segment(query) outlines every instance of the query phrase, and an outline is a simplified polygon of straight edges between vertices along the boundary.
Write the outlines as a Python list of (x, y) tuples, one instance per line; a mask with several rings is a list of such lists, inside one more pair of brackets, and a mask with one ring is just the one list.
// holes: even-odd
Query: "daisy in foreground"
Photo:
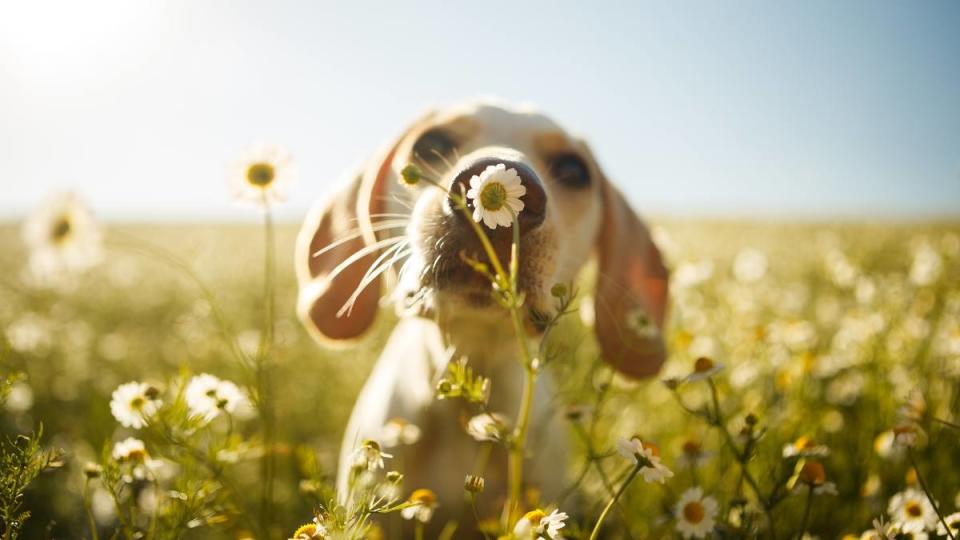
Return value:
[(383, 453), (380, 444), (376, 441), (370, 440), (366, 440), (353, 452), (353, 463), (355, 467), (365, 468), (370, 471), (374, 471), (384, 468), (384, 458), (393, 458), (392, 454)]
[(276, 146), (260, 145), (253, 148), (246, 157), (242, 159), (235, 164), (231, 173), (231, 185), (234, 195), (237, 200), (255, 203), (265, 209), (286, 200), (287, 192), (295, 177), (295, 172), (290, 154), (285, 150)]
[(191, 414), (202, 418), (206, 421), (210, 421), (219, 415), (222, 410), (228, 414), (236, 412), (239, 406), (245, 402), (246, 397), (236, 384), (222, 380), (210, 374), (202, 374), (192, 378), (187, 385), (185, 392), (185, 399)]
[(145, 426), (150, 418), (160, 409), (161, 402), (158, 398), (159, 394), (158, 390), (147, 383), (135, 382), (129, 382), (119, 386), (112, 394), (110, 404), (111, 413), (118, 422), (125, 427), (139, 429)]
[(478, 223), (482, 221), (487, 228), (494, 229), (498, 226), (509, 227), (513, 224), (513, 215), (519, 215), (524, 208), (524, 202), (519, 199), (527, 193), (516, 170), (512, 168), (508, 169), (502, 164), (490, 165), (478, 175), (474, 175), (470, 180), (470, 188), (466, 194), (467, 198), (473, 201), (473, 219)]
[(914, 488), (909, 488), (896, 494), (889, 500), (888, 513), (892, 521), (901, 523), (903, 532), (922, 532), (926, 530), (931, 530), (937, 525), (938, 517), (933, 506), (923, 492)]
[(49, 284), (65, 273), (73, 273), (88, 269), (99, 263), (102, 258), (102, 233), (91, 212), (74, 194), (66, 193), (53, 198), (31, 215), (24, 223), (22, 231), (22, 238), (30, 252), (28, 264), (29, 275), (42, 284)]
[(407, 520), (415, 520), (421, 523), (428, 523), (432, 517), (434, 511), (438, 505), (436, 494), (432, 491), (428, 489), (416, 489), (410, 496), (407, 502), (409, 505), (401, 510), (401, 516)]
[(617, 450), (620, 455), (640, 466), (639, 472), (648, 483), (657, 482), (663, 484), (666, 479), (673, 477), (673, 472), (660, 462), (659, 451), (655, 445), (643, 442), (635, 436), (629, 439), (621, 438), (617, 443)]
[(313, 523), (306, 524), (298, 528), (294, 533), (290, 540), (308, 540), (325, 539), (329, 538), (329, 533), (326, 528), (318, 518), (314, 518)]
[(514, 537), (518, 540), (558, 540), (562, 538), (559, 531), (565, 527), (565, 521), (568, 517), (567, 514), (555, 509), (549, 515), (539, 508), (525, 514), (516, 524), (513, 531)]
[(677, 521), (677, 529), (684, 538), (704, 538), (710, 535), (715, 524), (715, 517), (718, 510), (717, 501), (711, 497), (704, 495), (702, 488), (698, 487), (692, 487), (684, 492), (675, 507), (675, 513)]

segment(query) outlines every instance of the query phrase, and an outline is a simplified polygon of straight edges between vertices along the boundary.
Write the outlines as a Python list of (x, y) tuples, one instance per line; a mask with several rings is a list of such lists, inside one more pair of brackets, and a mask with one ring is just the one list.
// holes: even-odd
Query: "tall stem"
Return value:
[(595, 540), (597, 539), (603, 523), (612, 509), (626, 489), (639, 472), (643, 466), (641, 463), (637, 463), (633, 470), (630, 473), (613, 497), (604, 508), (593, 528), (589, 540)]
[(916, 472), (917, 478), (928, 500), (933, 507), (938, 517), (940, 522), (946, 530), (949, 537), (953, 540), (956, 539), (951, 528), (945, 519), (940, 508), (930, 492), (924, 479), (918, 467), (914, 457), (912, 448), (907, 447), (908, 454), (911, 464)]
[(807, 531), (808, 522), (811, 510), (814, 493), (814, 487), (809, 484), (804, 510), (801, 528), (798, 536), (798, 540), (802, 540)]
[(264, 224), (265, 244), (264, 267), (264, 303), (265, 319), (256, 364), (256, 374), (259, 405), (264, 431), (264, 455), (261, 464), (261, 488), (260, 529), (264, 537), (270, 537), (269, 528), (272, 522), (273, 504), (273, 488), (276, 465), (275, 445), (276, 441), (275, 422), (275, 415), (272, 392), (271, 367), (269, 359), (273, 343), (275, 311), (275, 237), (273, 221), (269, 206), (265, 199)]

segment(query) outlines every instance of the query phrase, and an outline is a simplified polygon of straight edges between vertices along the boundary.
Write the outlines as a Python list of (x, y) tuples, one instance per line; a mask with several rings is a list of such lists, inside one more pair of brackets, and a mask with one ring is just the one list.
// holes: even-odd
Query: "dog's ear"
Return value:
[(668, 272), (648, 229), (629, 205), (621, 192), (601, 174), (602, 221), (597, 242), (599, 262), (595, 301), (595, 330), (604, 358), (622, 373), (637, 378), (655, 375), (666, 358), (665, 344), (661, 334), (664, 325), (668, 293)]
[(337, 193), (313, 209), (302, 226), (297, 239), (295, 261), (299, 286), (297, 311), (303, 323), (314, 337), (323, 342), (350, 340), (361, 336), (372, 324), (378, 311), (381, 285), (381, 278), (375, 278), (353, 302), (351, 309), (342, 310), (380, 253), (375, 248), (351, 263), (350, 258), (377, 241), (370, 217), (384, 212), (391, 176), (391, 165), (399, 143), (392, 143)]

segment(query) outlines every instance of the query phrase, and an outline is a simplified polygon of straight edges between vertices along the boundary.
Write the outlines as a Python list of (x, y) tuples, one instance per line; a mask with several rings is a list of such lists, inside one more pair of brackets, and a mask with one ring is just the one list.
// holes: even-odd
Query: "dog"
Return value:
[[(422, 437), (404, 451), (403, 468), (405, 489), (430, 488), (437, 494), (440, 514), (454, 518), (463, 501), (463, 477), (473, 472), (479, 445), (463, 431), (463, 403), (435, 398), (435, 386), (451, 361), (461, 359), (492, 381), (488, 408), (511, 417), (517, 415), (524, 377), (518, 342), (508, 314), (493, 300), (490, 281), (465, 263), (464, 255), (487, 261), (473, 228), (451, 203), (447, 190), (464, 190), (473, 174), (498, 163), (517, 172), (526, 191), (518, 218), (519, 236), (518, 288), (524, 295), (524, 315), (549, 314), (557, 309), (550, 287), (558, 283), (573, 283), (590, 256), (597, 256), (598, 276), (594, 293), (595, 334), (605, 360), (626, 376), (640, 379), (658, 372), (666, 353), (662, 335), (668, 292), (668, 273), (647, 227), (603, 172), (588, 146), (535, 109), (483, 99), (431, 111), (416, 120), (348, 181), (337, 194), (316, 206), (305, 220), (296, 243), (296, 264), (299, 286), (298, 313), (311, 335), (323, 344), (341, 344), (360, 339), (373, 324), (388, 288), (400, 318), (357, 400), (344, 436), (338, 475), (338, 493), (345, 494), (354, 452), (361, 440), (379, 440), (389, 419), (401, 418), (419, 427)], [(561, 413), (549, 410), (554, 383), (547, 372), (537, 378), (533, 409), (537, 435), (528, 441), (529, 457), (524, 464), (525, 486), (539, 490), (545, 501), (555, 500), (569, 483), (565, 476), (569, 443)], [(481, 508), (494, 516), (506, 492), (506, 458), (501, 451), (492, 455), (485, 471), (486, 487)], [(504, 265), (510, 260), (511, 227), (484, 229)], [(422, 182), (413, 188), (402, 185), (400, 172), (411, 162), (444, 188)], [(537, 340), (537, 330), (531, 325), (527, 339)], [(636, 319), (650, 327), (637, 332)]]

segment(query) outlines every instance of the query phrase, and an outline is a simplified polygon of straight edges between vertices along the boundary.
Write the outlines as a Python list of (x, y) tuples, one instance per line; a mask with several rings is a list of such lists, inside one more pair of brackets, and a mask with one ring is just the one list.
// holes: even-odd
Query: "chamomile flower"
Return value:
[(290, 154), (280, 147), (267, 145), (260, 145), (255, 147), (242, 159), (234, 164), (231, 174), (231, 185), (234, 195), (237, 200), (254, 203), (264, 208), (273, 206), (286, 200), (287, 192), (295, 177), (295, 173)]
[(902, 532), (920, 532), (933, 529), (938, 521), (938, 517), (933, 506), (923, 492), (914, 488), (908, 488), (892, 496), (888, 505), (888, 513), (893, 521), (900, 524)]
[(677, 503), (674, 511), (677, 521), (676, 530), (685, 538), (704, 538), (710, 535), (715, 524), (715, 519), (718, 508), (717, 502), (714, 498), (704, 495), (702, 488), (698, 487), (692, 487), (684, 492)]
[(519, 540), (559, 540), (563, 538), (560, 534), (560, 530), (565, 527), (565, 522), (568, 518), (567, 514), (556, 509), (549, 514), (540, 509), (536, 509), (527, 513), (516, 523), (512, 534)]
[(161, 461), (152, 459), (151, 458), (142, 440), (131, 437), (117, 442), (116, 441), (111, 454), (114, 460), (120, 464), (128, 467), (123, 475), (125, 481), (130, 482), (134, 479), (142, 479), (147, 478), (147, 473), (154, 473), (161, 467)]
[(323, 540), (329, 538), (329, 532), (318, 518), (314, 518), (313, 522), (302, 526), (297, 529), (289, 540)]
[(496, 441), (503, 440), (507, 430), (508, 421), (506, 417), (498, 413), (482, 413), (471, 418), (468, 422), (466, 428), (468, 434), (476, 440), (480, 442), (487, 441)]
[(657, 482), (663, 484), (666, 479), (673, 476), (673, 472), (660, 462), (659, 450), (655, 445), (643, 442), (636, 436), (629, 439), (622, 438), (617, 441), (617, 451), (623, 457), (641, 466), (639, 473), (643, 476), (644, 480), (649, 483)]
[(185, 392), (185, 399), (191, 414), (202, 418), (206, 421), (210, 421), (223, 411), (229, 414), (236, 412), (239, 407), (246, 402), (246, 397), (237, 385), (229, 381), (225, 381), (209, 374), (202, 374), (193, 377), (187, 384)]
[(715, 363), (709, 358), (705, 357), (698, 357), (694, 364), (694, 369), (686, 378), (686, 382), (695, 382), (707, 379), (720, 372), (724, 367), (724, 365)]
[(428, 523), (433, 515), (434, 511), (438, 505), (436, 493), (428, 489), (417, 489), (412, 493), (407, 501), (409, 505), (401, 510), (401, 516), (407, 520), (416, 520), (422, 523)]
[(160, 409), (161, 402), (158, 398), (158, 390), (147, 383), (135, 382), (128, 382), (117, 387), (112, 394), (110, 404), (111, 413), (118, 422), (125, 427), (139, 429), (145, 426), (150, 418)]
[(676, 460), (679, 465), (683, 465), (691, 467), (697, 467), (703, 465), (712, 457), (712, 453), (705, 451), (700, 441), (692, 438), (683, 442), (681, 449), (682, 451)]
[(626, 327), (637, 337), (643, 339), (651, 339), (659, 336), (659, 330), (655, 322), (646, 310), (641, 307), (637, 307), (629, 312), (626, 316)]
[(782, 450), (782, 458), (787, 459), (797, 457), (824, 457), (830, 454), (827, 446), (818, 444), (812, 439), (806, 436), (801, 436), (793, 442), (785, 445)]
[(383, 443), (384, 447), (390, 448), (402, 445), (411, 445), (415, 443), (420, 439), (421, 431), (419, 427), (414, 424), (407, 422), (405, 419), (397, 417), (387, 421), (381, 431), (380, 439)]
[(490, 165), (478, 175), (474, 175), (470, 180), (470, 188), (466, 194), (467, 198), (473, 201), (473, 219), (478, 223), (482, 221), (487, 228), (494, 229), (498, 226), (509, 227), (513, 224), (513, 215), (519, 215), (524, 208), (524, 203), (520, 198), (526, 194), (526, 188), (523, 184), (517, 171), (513, 168), (507, 169), (503, 163), (495, 165)]
[[(949, 527), (953, 537), (960, 536), (960, 512), (956, 512), (945, 517), (944, 520)], [(938, 523), (937, 528), (937, 534), (945, 537), (949, 535), (947, 529), (942, 523)]]
[(102, 260), (102, 233), (90, 210), (73, 194), (67, 193), (53, 198), (31, 215), (23, 224), (22, 237), (29, 251), (28, 268), (28, 277), (39, 285), (53, 285), (66, 274), (79, 272), (91, 268)]
[(361, 467), (369, 471), (374, 471), (384, 468), (384, 458), (392, 458), (392, 455), (383, 452), (379, 443), (373, 440), (366, 440), (353, 452), (353, 463), (355, 467)]

